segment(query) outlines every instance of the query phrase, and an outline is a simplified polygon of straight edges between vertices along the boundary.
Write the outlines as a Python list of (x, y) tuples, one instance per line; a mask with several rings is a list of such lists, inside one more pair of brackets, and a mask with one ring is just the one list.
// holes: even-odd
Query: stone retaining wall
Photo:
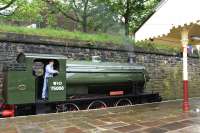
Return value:
[[(151, 78), (147, 85), (148, 90), (151, 91), (158, 91), (164, 99), (178, 99), (182, 98), (183, 91), (182, 70), (182, 58), (175, 56), (170, 56), (154, 54), (143, 53), (143, 54), (139, 53), (139, 55), (137, 52), (137, 60), (136, 62), (145, 66), (146, 66), (147, 70), (149, 73)], [(189, 84), (189, 96), (192, 97), (199, 97), (200, 95), (200, 66), (200, 62), (199, 58), (188, 58)]]
[[(128, 58), (128, 52), (127, 47), (113, 44), (109, 43), (105, 44), (94, 42), (84, 42), (73, 40), (55, 40), (51, 38), (13, 34), (14, 33), (0, 33), (0, 94), (2, 89), (2, 83), (3, 79), (2, 72), (3, 64), (9, 65), (10, 64), (16, 63), (16, 57), (20, 52), (33, 53), (59, 54), (66, 55), (68, 59), (81, 60), (91, 60), (91, 56), (97, 55), (101, 57), (102, 61), (123, 62), (127, 62)], [(164, 99), (177, 99), (182, 98), (182, 59), (174, 54), (158, 53), (154, 53), (139, 49), (135, 49), (134, 53), (136, 63), (146, 66), (146, 68), (150, 75), (151, 79), (147, 84), (147, 91), (159, 92)], [(189, 93), (190, 97), (195, 97), (200, 96), (200, 85), (199, 81), (200, 75), (200, 62), (198, 58), (189, 58), (189, 67), (188, 65), (189, 73)]]

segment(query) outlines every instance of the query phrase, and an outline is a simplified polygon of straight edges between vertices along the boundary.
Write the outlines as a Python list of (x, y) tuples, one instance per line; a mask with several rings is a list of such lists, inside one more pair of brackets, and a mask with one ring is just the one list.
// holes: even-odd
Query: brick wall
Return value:
[[(140, 53), (136, 53), (136, 62), (145, 66), (150, 75), (151, 79), (150, 80), (147, 84), (147, 90), (149, 91), (153, 91), (160, 92), (161, 96), (165, 99), (178, 99), (182, 98), (183, 91), (182, 72), (182, 58), (177, 56), (169, 55), (156, 54)], [(190, 97), (199, 97), (200, 95), (200, 81), (199, 83), (200, 75), (200, 62), (199, 58), (188, 58), (188, 65), (189, 94)]]

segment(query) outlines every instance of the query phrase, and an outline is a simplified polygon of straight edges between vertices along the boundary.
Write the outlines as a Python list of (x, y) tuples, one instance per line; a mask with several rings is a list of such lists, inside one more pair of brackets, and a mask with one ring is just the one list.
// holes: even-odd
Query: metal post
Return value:
[(185, 112), (189, 111), (189, 107), (188, 92), (188, 76), (187, 61), (187, 46), (189, 41), (188, 40), (188, 30), (185, 28), (184, 27), (181, 33), (181, 39), (183, 50), (183, 105), (182, 107), (184, 112)]

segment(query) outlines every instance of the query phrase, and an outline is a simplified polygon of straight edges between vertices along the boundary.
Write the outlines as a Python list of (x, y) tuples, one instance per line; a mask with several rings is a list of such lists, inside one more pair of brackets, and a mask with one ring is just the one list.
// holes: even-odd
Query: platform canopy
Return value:
[(165, 44), (165, 43), (172, 44), (181, 44), (180, 40), (181, 36), (181, 31), (183, 27), (185, 27), (189, 29), (189, 44), (200, 44), (198, 43), (200, 42), (195, 40), (200, 40), (200, 0), (162, 0), (155, 10), (155, 11), (151, 17), (138, 29), (135, 35), (135, 40), (138, 41), (150, 40), (156, 43), (160, 43)]
[(188, 86), (188, 78), (187, 57), (187, 45), (190, 44), (200, 44), (200, 0), (162, 0), (150, 18), (136, 31), (135, 38), (136, 41), (149, 41), (154, 43), (165, 44), (171, 44), (182, 45), (183, 55), (183, 93), (184, 91), (183, 98), (183, 111), (185, 112), (189, 111)]

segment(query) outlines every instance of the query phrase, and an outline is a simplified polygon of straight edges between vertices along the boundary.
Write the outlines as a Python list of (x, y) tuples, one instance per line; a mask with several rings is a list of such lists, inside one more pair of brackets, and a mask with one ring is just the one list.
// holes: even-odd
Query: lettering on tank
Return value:
[(62, 81), (54, 81), (52, 86), (50, 87), (51, 91), (63, 91), (64, 89), (64, 87)]

